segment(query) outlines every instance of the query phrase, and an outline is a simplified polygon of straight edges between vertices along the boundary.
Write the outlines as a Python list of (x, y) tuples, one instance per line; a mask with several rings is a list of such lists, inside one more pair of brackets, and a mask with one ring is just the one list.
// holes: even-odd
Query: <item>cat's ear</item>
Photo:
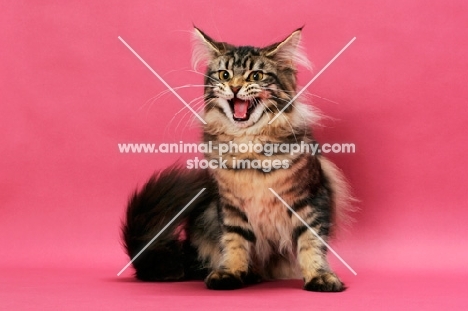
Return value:
[(199, 64), (203, 63), (207, 63), (213, 59), (221, 55), (225, 52), (227, 48), (227, 44), (223, 42), (218, 42), (214, 40), (196, 27), (194, 27), (193, 46), (192, 61), (192, 65), (195, 70)]
[(262, 49), (263, 52), (266, 57), (274, 59), (280, 66), (282, 66), (294, 68), (298, 65), (303, 66), (306, 68), (311, 69), (311, 63), (307, 58), (302, 48), (301, 44), (301, 37), (302, 27), (296, 30), (285, 39), (279, 42), (273, 44)]

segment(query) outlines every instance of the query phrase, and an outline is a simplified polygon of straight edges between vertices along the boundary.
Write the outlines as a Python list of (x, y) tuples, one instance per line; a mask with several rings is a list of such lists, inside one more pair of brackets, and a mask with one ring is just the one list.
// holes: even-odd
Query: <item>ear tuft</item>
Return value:
[(295, 69), (296, 65), (302, 66), (310, 70), (312, 66), (305, 53), (301, 44), (301, 37), (302, 27), (296, 30), (285, 39), (284, 40), (271, 45), (263, 49), (266, 57), (273, 58), (280, 65), (287, 67), (292, 67)]
[(219, 56), (225, 51), (226, 47), (224, 43), (221, 43), (214, 40), (207, 35), (198, 28), (194, 27), (193, 43), (192, 54), (192, 66), (196, 71), (200, 64), (206, 64), (210, 62), (214, 58)]

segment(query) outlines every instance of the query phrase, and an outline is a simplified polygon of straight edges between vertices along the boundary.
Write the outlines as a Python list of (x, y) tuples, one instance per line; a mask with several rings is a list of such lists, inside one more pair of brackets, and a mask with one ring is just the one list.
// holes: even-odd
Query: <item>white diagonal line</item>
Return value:
[(337, 53), (333, 59), (328, 62), (306, 85), (289, 101), (287, 105), (280, 110), (276, 116), (269, 121), (268, 124), (270, 124), (284, 112), (294, 101), (324, 72), (347, 48), (351, 45), (356, 38), (357, 37), (353, 37), (350, 42)]
[(268, 188), (291, 212), (312, 232), (335, 256), (355, 275), (357, 275), (357, 273), (337, 254), (333, 248), (324, 241), (307, 223), (289, 206), (272, 188)]
[(203, 124), (207, 124), (193, 108), (169, 85), (160, 75), (147, 64), (145, 60), (141, 58), (139, 54), (131, 47), (126, 43), (124, 39), (119, 36), (118, 38), (135, 56), (153, 73), (170, 91), (188, 108)]
[(166, 226), (160, 230), (160, 232), (156, 234), (156, 236), (151, 239), (143, 248), (143, 249), (132, 258), (130, 262), (126, 264), (126, 266), (116, 275), (119, 276), (138, 258), (155, 240), (182, 214), (185, 209), (189, 206), (200, 196), (202, 192), (206, 190), (206, 188), (202, 188), (195, 197), (193, 197), (191, 201), (185, 206), (182, 209), (170, 222), (168, 222)]

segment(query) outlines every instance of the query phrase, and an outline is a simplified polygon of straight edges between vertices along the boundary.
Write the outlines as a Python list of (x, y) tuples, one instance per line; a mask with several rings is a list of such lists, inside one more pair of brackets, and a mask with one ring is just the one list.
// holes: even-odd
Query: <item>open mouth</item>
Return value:
[(243, 100), (236, 97), (228, 101), (230, 106), (233, 113), (233, 119), (236, 121), (245, 121), (249, 119), (251, 113), (254, 109), (256, 105), (254, 100)]

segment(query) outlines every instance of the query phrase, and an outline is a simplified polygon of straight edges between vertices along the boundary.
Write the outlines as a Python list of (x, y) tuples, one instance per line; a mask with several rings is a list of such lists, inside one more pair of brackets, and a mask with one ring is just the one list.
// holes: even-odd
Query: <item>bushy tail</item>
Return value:
[[(139, 191), (135, 191), (129, 200), (125, 219), (122, 228), (122, 235), (127, 254), (133, 259), (159, 232), (159, 237), (132, 262), (136, 272), (136, 277), (141, 280), (148, 281), (158, 281), (181, 280), (186, 278), (187, 265), (196, 259), (196, 252), (189, 249), (189, 243), (184, 243), (181, 238), (184, 224), (189, 216), (196, 211), (208, 206), (213, 197), (213, 185), (207, 171), (199, 170), (188, 170), (177, 167), (171, 167), (153, 175)], [(161, 230), (204, 188), (207, 188), (161, 234)]]
[(321, 164), (322, 169), (330, 185), (333, 192), (333, 204), (334, 202), (333, 219), (334, 227), (332, 231), (335, 234), (339, 231), (346, 231), (347, 227), (349, 227), (353, 221), (353, 219), (350, 214), (358, 209), (357, 208), (354, 203), (359, 202), (353, 196), (349, 185), (341, 170), (338, 167), (325, 157), (321, 156), (319, 159)]

